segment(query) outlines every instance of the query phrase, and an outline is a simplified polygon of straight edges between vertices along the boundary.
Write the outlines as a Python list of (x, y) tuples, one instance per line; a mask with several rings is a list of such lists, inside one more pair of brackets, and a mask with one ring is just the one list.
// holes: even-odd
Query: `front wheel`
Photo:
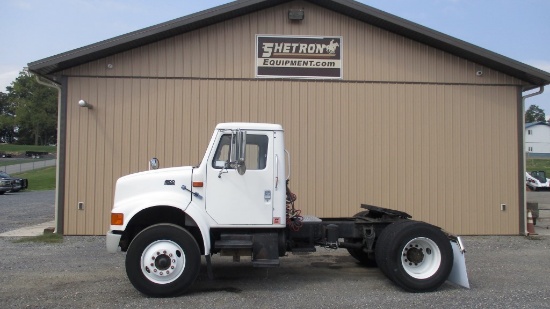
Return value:
[(427, 223), (411, 221), (404, 221), (391, 224), (383, 230), (376, 244), (375, 256), (381, 270), (393, 281), (404, 289), (411, 292), (427, 292), (435, 290), (446, 281), (451, 271), (453, 263), (453, 254), (450, 241), (440, 229)]
[(176, 296), (185, 292), (194, 282), (198, 275), (200, 268), (200, 250), (193, 236), (186, 230), (178, 226), (169, 224), (153, 225), (139, 233), (132, 241), (128, 249), (126, 257), (126, 270), (129, 280), (137, 290), (149, 296), (160, 297)]

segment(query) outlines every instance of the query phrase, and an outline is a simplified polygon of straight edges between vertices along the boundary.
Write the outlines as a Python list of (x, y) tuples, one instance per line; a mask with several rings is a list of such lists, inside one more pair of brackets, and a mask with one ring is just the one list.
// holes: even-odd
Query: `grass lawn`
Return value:
[(45, 234), (37, 236), (31, 237), (23, 237), (12, 242), (16, 243), (37, 242), (42, 243), (59, 243), (63, 242), (63, 236), (59, 234), (51, 233), (45, 233)]
[(29, 187), (25, 190), (31, 191), (54, 190), (56, 185), (56, 168), (57, 167), (53, 166), (26, 172), (18, 174), (13, 174), (10, 176), (21, 178), (27, 178), (29, 183)]
[(548, 178), (550, 175), (550, 159), (527, 159), (526, 168), (527, 172), (534, 171), (545, 171)]
[(56, 151), (56, 146), (42, 146), (26, 145), (4, 144), (0, 144), (0, 152), (15, 153), (24, 153), (27, 151), (46, 152), (51, 153), (55, 153)]

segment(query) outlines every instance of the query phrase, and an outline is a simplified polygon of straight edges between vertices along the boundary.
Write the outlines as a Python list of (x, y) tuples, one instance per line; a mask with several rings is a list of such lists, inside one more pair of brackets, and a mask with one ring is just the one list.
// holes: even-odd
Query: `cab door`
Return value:
[(237, 170), (228, 165), (232, 135), (230, 131), (219, 131), (217, 139), (217, 145), (209, 157), (207, 169), (207, 180), (205, 204), (207, 213), (220, 225), (272, 225), (273, 209), (273, 201), (272, 197), (274, 184), (273, 139), (275, 134), (271, 131), (247, 131), (246, 138), (246, 157), (245, 161), (246, 169), (245, 173), (241, 175)]

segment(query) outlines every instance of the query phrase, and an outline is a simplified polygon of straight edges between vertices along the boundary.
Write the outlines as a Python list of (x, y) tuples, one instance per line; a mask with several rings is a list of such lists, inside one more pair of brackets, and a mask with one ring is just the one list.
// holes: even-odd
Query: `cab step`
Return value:
[(299, 247), (293, 248), (289, 251), (294, 254), (307, 253), (311, 253), (316, 252), (316, 248), (315, 247), (311, 247), (307, 246), (309, 247)]
[(215, 240), (214, 247), (217, 249), (251, 249), (253, 246), (253, 236), (246, 234), (220, 234), (220, 240)]
[(264, 259), (254, 260), (252, 261), (253, 267), (259, 267), (263, 268), (274, 267), (279, 267), (280, 263), (279, 259), (278, 258), (276, 259)]

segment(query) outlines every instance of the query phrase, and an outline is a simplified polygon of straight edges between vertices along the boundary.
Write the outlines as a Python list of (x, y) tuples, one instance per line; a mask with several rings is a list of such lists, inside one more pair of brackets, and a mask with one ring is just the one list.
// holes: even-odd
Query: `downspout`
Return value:
[(35, 78), (38, 83), (45, 86), (56, 89), (58, 93), (58, 104), (57, 135), (56, 152), (57, 150), (56, 167), (56, 178), (55, 201), (54, 209), (55, 215), (55, 233), (59, 233), (62, 229), (60, 225), (62, 223), (59, 219), (59, 191), (60, 171), (59, 156), (61, 155), (60, 142), (60, 137), (61, 109), (61, 95), (62, 91), (60, 86), (54, 83), (49, 83), (41, 81), (39, 75), (35, 73)]
[(527, 200), (525, 191), (526, 175), (526, 155), (525, 142), (526, 138), (525, 125), (525, 99), (542, 94), (544, 91), (544, 85), (539, 87), (539, 91), (523, 96), (522, 97), (522, 109), (523, 113), (522, 118), (523, 142), (523, 152), (522, 150), (523, 158), (523, 171), (522, 175), (523, 181), (522, 185), (523, 187), (523, 208), (521, 208), (523, 212), (522, 225), (520, 227), (520, 231), (523, 230), (525, 235), (528, 234), (526, 229), (527, 225)]

